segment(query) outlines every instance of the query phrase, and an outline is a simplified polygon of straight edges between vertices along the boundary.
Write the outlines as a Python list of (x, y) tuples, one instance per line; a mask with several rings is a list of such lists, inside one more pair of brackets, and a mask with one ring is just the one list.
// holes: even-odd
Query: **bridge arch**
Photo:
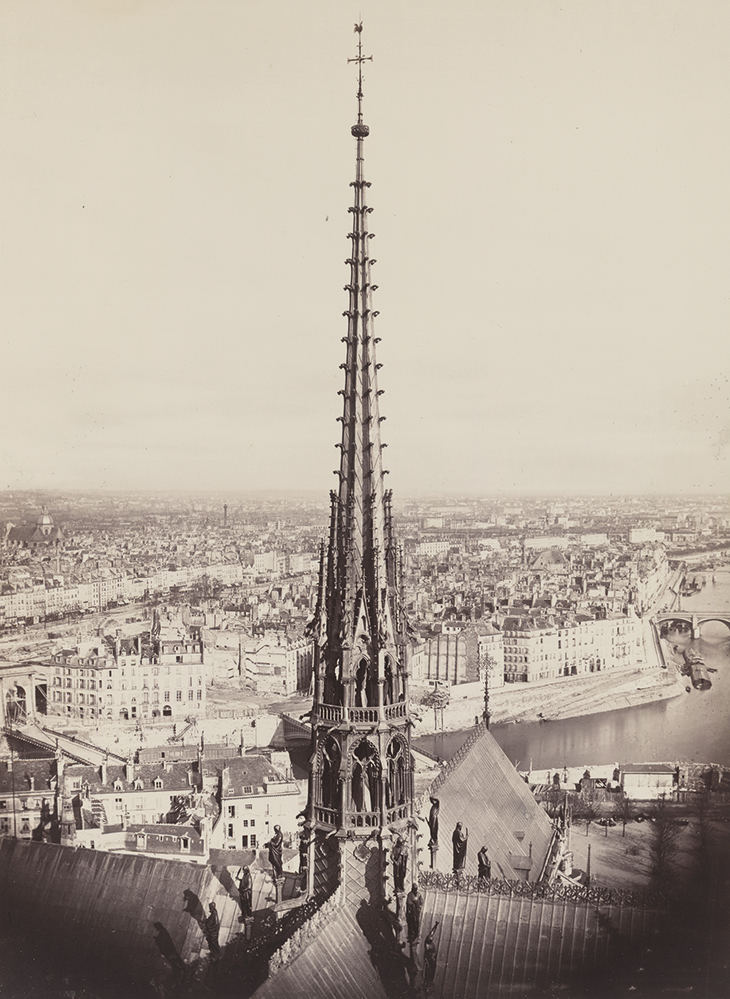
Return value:
[(730, 615), (724, 614), (713, 615), (702, 615), (698, 617), (695, 631), (697, 635), (700, 635), (705, 624), (717, 622), (723, 624), (730, 633)]

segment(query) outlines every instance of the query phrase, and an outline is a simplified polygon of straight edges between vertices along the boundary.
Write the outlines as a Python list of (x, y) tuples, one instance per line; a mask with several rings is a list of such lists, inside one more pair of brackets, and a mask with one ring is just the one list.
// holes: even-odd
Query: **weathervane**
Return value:
[(358, 101), (358, 124), (362, 124), (362, 113), (361, 104), (363, 96), (362, 89), (362, 63), (365, 61), (372, 61), (373, 57), (369, 56), (366, 57), (362, 55), (362, 22), (356, 24), (354, 29), (358, 36), (358, 56), (348, 59), (348, 63), (358, 63), (358, 91), (357, 95)]

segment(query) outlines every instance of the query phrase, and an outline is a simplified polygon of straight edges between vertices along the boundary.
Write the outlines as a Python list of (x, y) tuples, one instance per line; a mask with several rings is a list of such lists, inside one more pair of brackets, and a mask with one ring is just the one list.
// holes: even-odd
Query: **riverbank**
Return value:
[[(635, 706), (685, 695), (685, 686), (676, 670), (647, 667), (548, 681), (539, 681), (529, 685), (515, 684), (490, 692), (490, 723), (499, 724), (557, 720)], [(477, 715), (481, 717), (484, 706), (482, 692), (461, 695), (458, 686), (451, 688), (451, 701), (443, 712), (443, 728), (439, 711), (437, 729), (432, 708), (419, 707), (420, 718), (416, 728), (416, 736), (445, 731), (451, 732), (472, 728)]]

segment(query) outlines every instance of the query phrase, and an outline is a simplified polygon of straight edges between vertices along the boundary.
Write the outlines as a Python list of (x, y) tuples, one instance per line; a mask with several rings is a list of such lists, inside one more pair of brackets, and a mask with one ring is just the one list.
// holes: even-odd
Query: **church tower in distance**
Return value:
[(410, 748), (411, 724), (408, 682), (408, 638), (402, 598), (402, 557), (394, 539), (390, 490), (385, 490), (380, 416), (374, 321), (378, 313), (373, 310), (370, 246), (368, 191), (370, 184), (364, 177), (364, 142), (370, 131), (362, 116), (362, 62), (362, 26), (357, 24), (358, 50), (354, 60), (358, 68), (358, 115), (351, 131), (356, 140), (356, 165), (351, 216), (349, 271), (346, 345), (342, 415), (337, 491), (332, 491), (328, 544), (322, 546), (317, 606), (310, 627), (314, 640), (314, 693), (308, 801), (305, 834), (308, 845), (308, 889), (315, 896), (328, 895), (341, 885), (346, 902), (379, 906), (388, 899), (402, 906), (402, 896), (417, 875), (417, 824), (413, 812), (413, 763)]

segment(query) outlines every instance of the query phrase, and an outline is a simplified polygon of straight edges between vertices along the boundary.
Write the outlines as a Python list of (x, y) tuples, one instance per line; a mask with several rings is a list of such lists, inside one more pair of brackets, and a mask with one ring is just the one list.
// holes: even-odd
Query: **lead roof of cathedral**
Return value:
[[(458, 764), (438, 777), (431, 786), (430, 793), (440, 800), (439, 827), (439, 848), (436, 861), (436, 870), (450, 872), (453, 865), (451, 837), (458, 821), (469, 829), (466, 874), (477, 874), (476, 854), (486, 844), (491, 859), (493, 876), (509, 880), (517, 880), (524, 855), (531, 854), (532, 862), (530, 880), (536, 880), (549, 850), (553, 834), (552, 823), (490, 732), (483, 730)], [(427, 817), (431, 804), (426, 800), (421, 811), (422, 818)]]

